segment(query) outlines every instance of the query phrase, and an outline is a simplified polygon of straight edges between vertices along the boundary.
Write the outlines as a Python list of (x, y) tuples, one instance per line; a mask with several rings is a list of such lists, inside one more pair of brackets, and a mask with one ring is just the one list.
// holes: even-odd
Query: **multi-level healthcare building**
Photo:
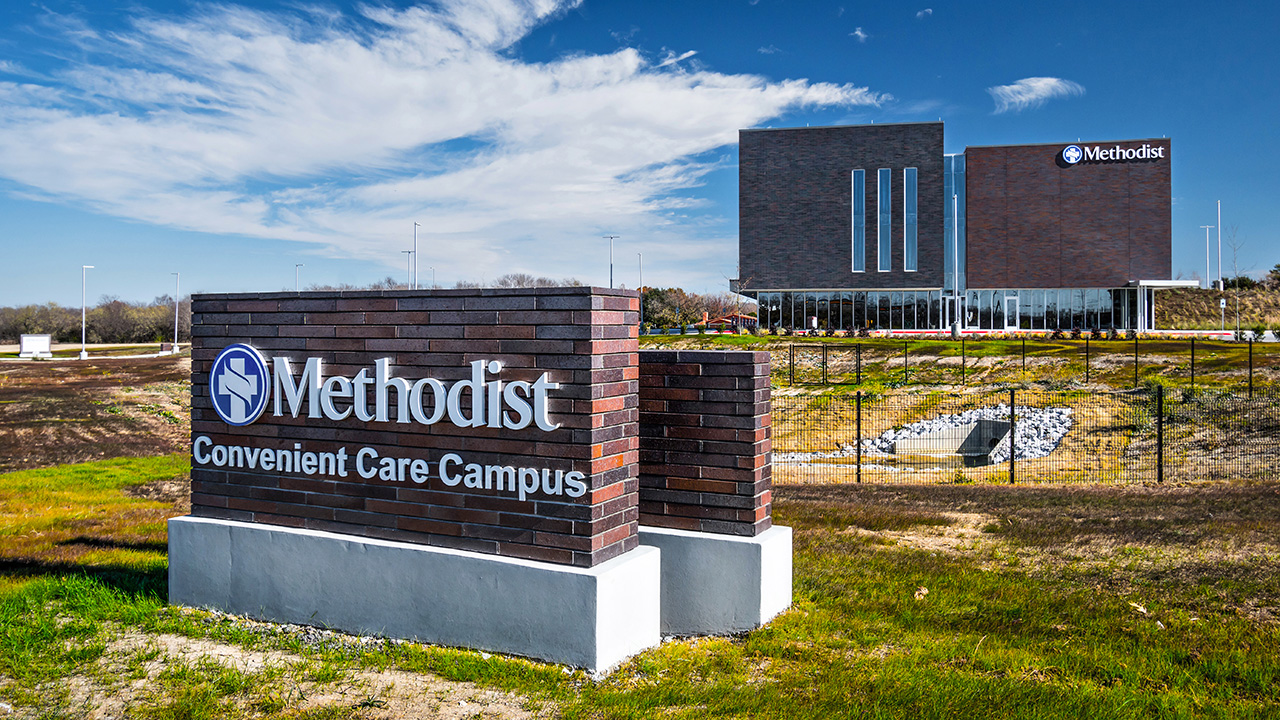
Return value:
[(757, 299), (762, 327), (936, 331), (950, 329), (953, 318), (964, 331), (1084, 329), (1150, 329), (1155, 288), (1195, 284), (1171, 280), (1170, 140), (1166, 139), (970, 147), (962, 154), (944, 155), (942, 122), (740, 131), (740, 272), (731, 289)]

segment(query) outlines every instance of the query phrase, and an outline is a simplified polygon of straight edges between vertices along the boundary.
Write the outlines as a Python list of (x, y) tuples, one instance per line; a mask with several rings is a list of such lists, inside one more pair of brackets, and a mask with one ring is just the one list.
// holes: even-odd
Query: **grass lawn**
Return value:
[[(431, 716), (431, 705), (413, 711), (402, 689), (430, 677), (467, 684), (423, 685), (415, 700), (457, 706), (461, 687), (478, 703), (472, 716), (829, 718), (834, 717), (1277, 717), (1280, 709), (1280, 490), (1276, 486), (1221, 484), (1165, 488), (847, 487), (777, 488), (775, 519), (796, 529), (795, 606), (762, 630), (736, 637), (676, 640), (642, 654), (601, 680), (524, 660), (404, 643), (318, 645), (221, 617), (165, 607), (164, 517), (186, 512), (165, 483), (181, 483), (187, 470), (183, 457), (158, 455), (0, 474), (0, 698), (19, 717), (92, 717), (104, 707), (138, 718), (286, 718)], [(220, 654), (174, 655), (176, 646), (229, 648), (264, 660), (237, 664)]]

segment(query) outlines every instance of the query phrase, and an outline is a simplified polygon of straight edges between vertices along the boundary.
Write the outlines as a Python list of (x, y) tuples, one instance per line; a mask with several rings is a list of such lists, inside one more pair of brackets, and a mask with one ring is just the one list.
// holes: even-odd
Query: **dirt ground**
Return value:
[(179, 452), (188, 447), (190, 434), (190, 359), (182, 356), (132, 359), (92, 359), (85, 361), (0, 361), (0, 472), (117, 457), (138, 457)]

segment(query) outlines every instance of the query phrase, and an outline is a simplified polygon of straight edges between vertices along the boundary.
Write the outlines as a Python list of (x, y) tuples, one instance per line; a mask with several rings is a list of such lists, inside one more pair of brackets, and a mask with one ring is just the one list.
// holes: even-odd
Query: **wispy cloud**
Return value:
[(654, 59), (631, 47), (606, 54), (575, 53), (549, 62), (523, 62), (511, 48), (529, 32), (576, 4), (546, 0), (446, 0), (403, 10), (364, 5), (356, 17), (271, 13), (234, 6), (204, 6), (189, 16), (139, 15), (125, 31), (98, 34), (78, 31), (61, 38), (77, 58), (42, 82), (0, 82), (0, 175), (20, 184), (25, 195), (80, 205), (111, 215), (168, 227), (306, 242), (333, 256), (379, 260), (397, 268), (406, 226), (422, 220), (435, 266), (468, 278), (518, 270), (560, 275), (582, 274), (580, 240), (603, 228), (659, 243), (668, 238), (667, 256), (703, 260), (724, 254), (726, 242), (689, 213), (689, 192), (723, 162), (716, 150), (736, 141), (737, 131), (800, 108), (876, 105), (887, 97), (865, 87), (720, 73), (677, 65), (696, 51)]
[(1085, 87), (1072, 81), (1050, 77), (1031, 77), (1018, 80), (1012, 84), (987, 88), (987, 92), (992, 96), (996, 106), (994, 112), (998, 114), (1010, 111), (1017, 112), (1027, 109), (1040, 107), (1051, 99), (1084, 95)]
[(849, 34), (851, 37), (855, 37), (860, 43), (865, 43), (870, 36), (865, 32), (861, 26), (856, 27), (855, 31)]
[(770, 55), (780, 53), (783, 51), (774, 45), (770, 44), (770, 45), (758, 48), (757, 52), (763, 54)]
[(919, 11), (915, 15), (917, 19), (925, 19), (933, 14), (933, 8), (926, 8)]

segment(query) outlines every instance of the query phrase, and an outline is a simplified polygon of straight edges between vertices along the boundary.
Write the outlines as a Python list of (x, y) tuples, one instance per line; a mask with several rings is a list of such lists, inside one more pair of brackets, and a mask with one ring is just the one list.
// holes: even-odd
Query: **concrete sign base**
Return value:
[(790, 606), (792, 598), (792, 531), (790, 527), (774, 526), (753, 537), (746, 537), (642, 526), (639, 531), (641, 546), (661, 549), (661, 628), (663, 634), (682, 635), (724, 634), (751, 630), (761, 626)]
[[(176, 604), (212, 608), (258, 618), (500, 652), (602, 671), (659, 642), (661, 553), (654, 547), (640, 547), (589, 569), (370, 538), (236, 521), (185, 516), (169, 520), (169, 599)], [(787, 593), (790, 597), (790, 532), (786, 534)], [(731, 540), (744, 543), (757, 543), (761, 538)]]

